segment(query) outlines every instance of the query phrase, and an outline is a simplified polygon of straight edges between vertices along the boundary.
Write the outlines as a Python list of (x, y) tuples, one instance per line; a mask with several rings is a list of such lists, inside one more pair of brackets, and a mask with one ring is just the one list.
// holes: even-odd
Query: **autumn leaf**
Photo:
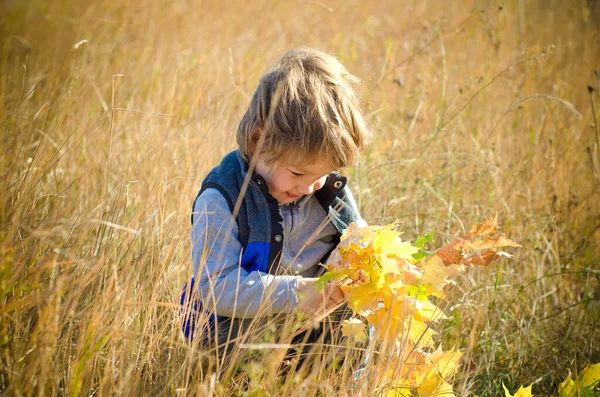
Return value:
[(504, 384), (502, 384), (505, 392), (505, 397), (534, 397), (531, 393), (531, 389), (532, 385), (530, 385), (526, 387), (521, 386), (519, 389), (514, 395), (510, 394), (510, 393)]
[(395, 257), (389, 257), (385, 256), (381, 258), (380, 257), (379, 262), (381, 266), (381, 271), (385, 274), (400, 274), (403, 263), (402, 261)]
[(315, 284), (320, 292), (324, 290), (326, 285), (332, 280), (340, 279), (343, 272), (330, 269), (330, 271), (326, 272), (319, 278), (316, 280)]
[(498, 224), (497, 215), (489, 218), (484, 222), (479, 224), (473, 225), (469, 232), (469, 236), (484, 236), (484, 235), (496, 233), (498, 229)]
[(414, 316), (415, 320), (427, 323), (433, 321), (437, 321), (448, 318), (440, 308), (433, 304), (429, 301), (425, 300), (426, 301), (420, 301), (419, 304), (420, 305), (419, 310), (415, 311)]
[(375, 288), (369, 284), (365, 284), (352, 287), (352, 286), (341, 288), (347, 294), (348, 306), (355, 312), (374, 310), (379, 307), (380, 299)]
[[(402, 241), (398, 232), (394, 230), (389, 225), (386, 227), (382, 227), (380, 228), (374, 227), (373, 230), (375, 232), (372, 238), (372, 244), (375, 252), (380, 253), (388, 253), (392, 255)], [(363, 238), (361, 241), (364, 242), (370, 238)]]
[(593, 397), (599, 395), (595, 389), (600, 385), (600, 363), (592, 365), (587, 365), (578, 375), (574, 381), (570, 375), (558, 386), (559, 397)]
[(569, 397), (575, 395), (577, 395), (575, 383), (571, 377), (570, 373), (567, 377), (558, 387), (559, 397)]
[(449, 278), (458, 275), (460, 269), (446, 266), (440, 258), (436, 255), (433, 256), (429, 257), (422, 263), (423, 274), (420, 283), (420, 284), (426, 287), (430, 296), (443, 297), (444, 293), (443, 287), (447, 284)]
[(508, 238), (503, 234), (497, 232), (498, 224), (497, 217), (491, 217), (486, 222), (472, 226), (468, 237), (457, 238), (437, 251), (435, 256), (439, 257), (446, 266), (455, 265), (478, 266), (487, 266), (501, 256), (512, 257), (510, 254), (498, 250), (505, 247), (521, 247), (521, 245)]
[(419, 397), (432, 397), (436, 396), (453, 397), (455, 396), (455, 394), (451, 384), (433, 374), (425, 379), (417, 389)]
[(431, 354), (428, 358), (436, 372), (442, 379), (449, 380), (449, 378), (455, 374), (458, 369), (463, 354), (461, 352), (453, 350), (451, 351), (443, 351), (440, 346), (438, 349)]
[(481, 250), (487, 250), (495, 248), (512, 247), (520, 247), (522, 246), (513, 241), (505, 237), (505, 235), (500, 233), (492, 236), (486, 236), (482, 239), (465, 239), (462, 243), (462, 247), (459, 247), (469, 251), (474, 249)]
[(475, 266), (486, 267), (490, 264), (495, 260), (500, 257), (499, 253), (490, 250), (481, 254), (474, 254), (466, 255), (462, 258), (460, 263), (466, 266)]
[(444, 265), (447, 266), (460, 263), (463, 257), (463, 241), (460, 239), (456, 239), (451, 242), (438, 250), (432, 258), (437, 258), (441, 259)]
[(412, 318), (413, 319), (406, 319), (404, 322), (404, 331), (408, 330), (408, 339), (410, 343), (409, 347), (412, 348), (416, 346), (432, 348), (434, 347), (433, 342), (433, 338), (436, 333), (429, 325), (425, 323)]
[(418, 262), (419, 261), (432, 255), (433, 253), (424, 249), (425, 243), (433, 243), (433, 233), (428, 233), (421, 236), (415, 241), (414, 246), (418, 248), (418, 252), (412, 255), (414, 261)]
[(342, 261), (346, 264), (352, 264), (356, 266), (360, 264), (369, 258), (373, 253), (372, 247), (363, 248), (361, 245), (354, 243), (350, 243), (348, 247), (339, 249), (341, 256)]
[(402, 379), (397, 386), (404, 385), (410, 385), (415, 391), (417, 396), (455, 396), (454, 391), (450, 382), (451, 378), (457, 371), (462, 355), (459, 351), (443, 351), (439, 346), (438, 349), (431, 353), (427, 353), (419, 349), (412, 350), (408, 357), (403, 358), (404, 367), (400, 372)]
[(349, 243), (353, 242), (359, 244), (363, 234), (355, 222), (352, 222), (342, 235), (340, 239), (340, 246), (346, 247)]
[(386, 394), (386, 397), (411, 397), (414, 395), (413, 394), (410, 387), (402, 386), (396, 386), (394, 387), (389, 389)]
[(420, 250), (409, 242), (400, 242), (391, 253), (394, 257), (403, 259), (408, 261), (414, 259), (414, 255), (416, 255)]
[(600, 381), (600, 363), (598, 363), (593, 365), (589, 365), (584, 368), (578, 377), (579, 381), (579, 386), (582, 388), (592, 388), (599, 385)]
[(359, 342), (363, 342), (367, 340), (367, 327), (364, 322), (357, 318), (351, 318), (347, 320), (344, 320), (341, 325), (341, 330), (343, 335), (353, 339), (354, 340)]
[(425, 245), (427, 243), (432, 243), (433, 241), (433, 233), (430, 232), (418, 237), (414, 244), (415, 247), (423, 249)]

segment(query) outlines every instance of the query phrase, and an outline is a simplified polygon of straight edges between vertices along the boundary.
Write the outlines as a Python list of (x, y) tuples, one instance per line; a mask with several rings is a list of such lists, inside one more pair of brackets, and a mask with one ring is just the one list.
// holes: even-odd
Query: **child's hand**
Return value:
[(298, 290), (299, 302), (297, 310), (308, 315), (322, 315), (341, 305), (345, 300), (344, 294), (340, 288), (339, 283), (335, 282), (328, 283), (323, 290), (319, 290), (315, 284), (316, 278), (304, 278), (298, 281)]

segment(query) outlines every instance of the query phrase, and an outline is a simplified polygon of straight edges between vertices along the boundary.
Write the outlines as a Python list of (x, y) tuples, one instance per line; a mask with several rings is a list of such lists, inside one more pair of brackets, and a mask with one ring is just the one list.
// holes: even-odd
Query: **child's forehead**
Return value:
[(314, 174), (328, 174), (335, 170), (332, 164), (330, 156), (324, 156), (312, 158), (296, 158), (285, 156), (278, 161), (280, 166), (293, 169), (294, 171), (298, 172)]

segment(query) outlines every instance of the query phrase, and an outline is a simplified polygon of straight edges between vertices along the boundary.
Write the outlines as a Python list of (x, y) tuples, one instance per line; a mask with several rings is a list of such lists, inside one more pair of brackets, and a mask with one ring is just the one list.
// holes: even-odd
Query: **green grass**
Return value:
[[(362, 102), (375, 138), (355, 167), (345, 170), (366, 221), (376, 225), (399, 220), (408, 240), (433, 230), (437, 246), (496, 212), (506, 233), (523, 246), (513, 259), (464, 273), (448, 291), (445, 311), (453, 317), (441, 327), (443, 347), (458, 346), (469, 355), (454, 382), (457, 395), (502, 396), (502, 381), (510, 389), (533, 382), (534, 395), (551, 395), (570, 370), (575, 373), (589, 361), (599, 363), (600, 295), (600, 138), (591, 106), (600, 118), (600, 85), (593, 70), (600, 67), (600, 11), (593, 1), (507, 1), (500, 5), (485, 1), (457, 3), (432, 0), (402, 4), (395, 2), (205, 2), (83, 3), (67, 0), (60, 2), (5, 2), (0, 5), (0, 281), (0, 390), (9, 395), (69, 394), (266, 395), (342, 395), (354, 386), (348, 366), (338, 368), (322, 356), (307, 377), (277, 377), (277, 351), (259, 350), (249, 364), (235, 365), (248, 349), (236, 349), (232, 362), (205, 358), (205, 352), (181, 339), (177, 310), (180, 289), (191, 270), (189, 212), (203, 175), (234, 147), (236, 126), (263, 71), (289, 48), (306, 44), (335, 54), (362, 81)], [(361, 394), (374, 395), (386, 364), (373, 361), (368, 376), (360, 381)]]

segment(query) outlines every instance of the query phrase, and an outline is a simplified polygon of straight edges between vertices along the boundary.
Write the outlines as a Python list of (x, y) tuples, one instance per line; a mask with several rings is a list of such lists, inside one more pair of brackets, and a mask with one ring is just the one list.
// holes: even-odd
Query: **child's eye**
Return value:
[(295, 171), (290, 171), (294, 177), (301, 177), (305, 174), (294, 172)]

